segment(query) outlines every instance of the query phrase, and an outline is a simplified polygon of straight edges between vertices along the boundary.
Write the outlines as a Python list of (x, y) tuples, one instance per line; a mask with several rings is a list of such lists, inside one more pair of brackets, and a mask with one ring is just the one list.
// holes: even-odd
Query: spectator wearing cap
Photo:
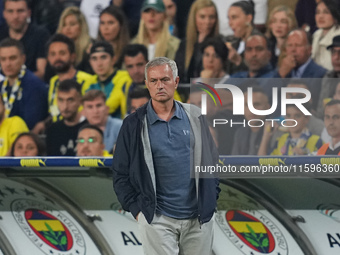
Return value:
[(331, 55), (332, 70), (327, 72), (325, 76), (323, 77), (322, 82), (320, 95), (318, 103), (316, 116), (320, 118), (323, 118), (324, 108), (325, 102), (328, 98), (332, 98), (336, 87), (339, 81), (340, 75), (340, 35), (333, 37), (332, 45), (331, 43), (326, 49), (330, 51)]
[(119, 70), (113, 67), (115, 61), (115, 57), (114, 52), (112, 45), (108, 42), (104, 41), (100, 41), (93, 44), (90, 51), (90, 64), (95, 73), (95, 81), (89, 86), (88, 90), (96, 89), (103, 91), (106, 97), (106, 104), (109, 108), (109, 114), (113, 117), (119, 118), (123, 118), (126, 114), (127, 110), (127, 94), (132, 81), (127, 71), (123, 70)]
[(77, 152), (77, 156), (84, 157), (112, 157), (112, 154), (109, 154), (105, 149), (104, 141), (103, 132), (101, 129), (94, 125), (87, 124), (83, 126), (82, 126), (79, 130), (76, 142), (77, 143), (76, 148)]
[(313, 34), (312, 55), (312, 59), (318, 64), (322, 66), (328, 70), (332, 70), (331, 55), (327, 48), (332, 42), (332, 38), (335, 36), (340, 35), (340, 27), (339, 29), (340, 15), (339, 8), (336, 0), (322, 0), (317, 3), (316, 13), (315, 16), (316, 24), (319, 29)]
[(142, 6), (141, 13), (141, 18), (138, 32), (136, 36), (131, 43), (136, 43), (143, 44), (147, 47), (148, 51), (148, 59), (151, 60), (157, 57), (166, 57), (172, 59), (174, 59), (178, 48), (180, 43), (179, 39), (171, 35), (169, 31), (169, 25), (166, 17), (164, 4), (162, 0), (145, 0)]

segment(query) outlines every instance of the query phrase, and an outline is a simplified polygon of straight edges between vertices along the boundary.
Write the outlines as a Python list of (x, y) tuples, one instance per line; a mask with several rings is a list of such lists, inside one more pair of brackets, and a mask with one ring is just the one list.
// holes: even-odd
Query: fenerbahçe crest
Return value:
[(62, 211), (64, 210), (59, 206), (53, 200), (34, 189), (28, 186), (7, 180), (5, 184), (0, 183), (0, 209), (7, 211), (11, 211), (12, 216), (19, 227), (31, 242), (45, 254), (54, 255), (82, 255), (86, 254), (86, 249), (85, 240), (79, 228), (75, 223), (75, 219)]
[(288, 255), (288, 243), (283, 233), (273, 220), (273, 216), (269, 215), (264, 208), (252, 199), (238, 190), (228, 187), (227, 189), (221, 192), (221, 198), (220, 205), (223, 209), (218, 211), (215, 215), (215, 219), (217, 224), (225, 235), (235, 247), (245, 255), (261, 255), (265, 254), (272, 255)]
[(85, 254), (85, 242), (79, 230), (70, 219), (60, 212), (52, 209), (52, 208), (41, 202), (26, 199), (24, 200), (20, 199), (12, 202), (11, 206), (13, 215), (20, 227), (31, 241), (41, 250), (47, 254), (69, 255), (74, 254)]
[(216, 215), (216, 220), (220, 223), (225, 223), (219, 226), (233, 244), (246, 255), (260, 255), (264, 254), (277, 255), (288, 255), (288, 246), (284, 236), (277, 226), (267, 217), (256, 210), (247, 211), (245, 210), (231, 210), (227, 211), (219, 211)]

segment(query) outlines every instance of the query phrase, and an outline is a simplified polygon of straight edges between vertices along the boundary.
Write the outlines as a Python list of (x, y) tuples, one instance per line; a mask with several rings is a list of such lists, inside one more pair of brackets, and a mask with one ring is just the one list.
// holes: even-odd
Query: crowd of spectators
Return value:
[[(194, 84), (215, 78), (216, 83), (234, 84), (241, 88), (245, 95), (244, 116), (236, 116), (232, 114), (234, 104), (232, 95), (229, 90), (219, 89), (224, 105), (217, 107), (210, 103), (207, 119), (211, 122), (214, 118), (241, 121), (256, 120), (263, 123), (266, 117), (253, 114), (248, 105), (248, 88), (252, 86), (252, 105), (258, 110), (265, 110), (271, 107), (273, 99), (273, 79), (281, 79), (274, 85), (280, 89), (284, 87), (303, 88), (310, 91), (311, 99), (303, 105), (313, 115), (305, 116), (298, 107), (287, 105), (286, 116), (281, 116), (280, 106), (270, 117), (296, 119), (297, 125), (293, 128), (284, 128), (276, 123), (272, 125), (222, 127), (210, 128), (220, 153), (227, 155), (277, 155), (340, 154), (340, 3), (336, 0), (309, 0), (311, 12), (305, 11), (306, 1), (238, 0), (146, 0), (142, 1), (122, 0), (53, 0), (47, 2), (43, 0), (3, 0), (0, 22), (0, 93), (0, 156), (108, 156), (114, 153), (114, 145), (124, 118), (151, 99), (144, 83), (145, 66), (149, 60), (163, 56), (175, 60), (179, 70), (180, 84)], [(200, 107), (202, 90), (194, 90), (180, 94), (177, 90), (175, 100), (187, 101)], [(299, 93), (286, 94), (291, 99), (302, 99)]]

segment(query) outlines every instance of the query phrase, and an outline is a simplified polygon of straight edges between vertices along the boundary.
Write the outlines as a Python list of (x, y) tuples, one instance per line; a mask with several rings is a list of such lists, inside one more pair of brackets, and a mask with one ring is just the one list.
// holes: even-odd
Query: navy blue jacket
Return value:
[[(16, 99), (14, 103), (11, 111), (9, 117), (15, 116), (19, 116), (25, 121), (27, 125), (30, 130), (34, 127), (36, 123), (43, 120), (47, 117), (48, 111), (48, 107), (47, 94), (48, 90), (46, 84), (42, 81), (30, 71), (26, 68), (26, 73), (22, 79), (21, 84), (19, 90), (16, 94)], [(3, 80), (0, 84), (0, 93), (2, 89)], [(10, 94), (7, 95), (10, 96)]]
[[(124, 210), (130, 211), (135, 218), (141, 210), (147, 221), (151, 223), (156, 209), (155, 174), (150, 143), (148, 135), (146, 119), (147, 109), (147, 104), (124, 119), (117, 141), (113, 161), (113, 185), (118, 198)], [(218, 162), (218, 152), (210, 133), (206, 120), (200, 114), (200, 109), (194, 106), (190, 106), (186, 104), (181, 104), (188, 115), (195, 138), (195, 150), (194, 155), (200, 155), (194, 158), (195, 166), (197, 161), (203, 166), (216, 165)], [(218, 186), (218, 179), (211, 175), (206, 179), (201, 172), (196, 178), (196, 188), (198, 200), (198, 219), (201, 224), (209, 221), (215, 212), (218, 195), (220, 190)], [(189, 114), (188, 107), (192, 107)], [(200, 139), (195, 135), (200, 134)], [(202, 128), (194, 128), (199, 126)]]
[[(317, 64), (312, 60), (311, 60), (302, 74), (301, 78), (304, 79), (308, 86), (311, 93), (312, 100), (313, 104), (313, 109), (316, 109), (320, 93), (321, 93), (321, 89), (322, 79), (324, 77), (327, 72), (327, 70), (321, 66)], [(277, 69), (274, 73), (274, 77), (272, 78), (281, 78), (280, 74), (279, 73)], [(281, 77), (284, 78), (291, 78), (292, 74), (290, 73), (285, 77)]]

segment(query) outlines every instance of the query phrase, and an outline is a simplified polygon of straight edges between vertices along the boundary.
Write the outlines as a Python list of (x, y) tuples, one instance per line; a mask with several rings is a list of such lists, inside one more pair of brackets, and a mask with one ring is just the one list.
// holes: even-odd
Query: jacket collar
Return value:
[(272, 63), (268, 63), (268, 64), (259, 70), (255, 77), (255, 78), (259, 78), (263, 75), (267, 73), (268, 73), (273, 70), (273, 68), (271, 64)]
[[(176, 102), (188, 112), (190, 112), (191, 116), (197, 118), (201, 116), (201, 112), (200, 108), (197, 107), (193, 105), (184, 103), (177, 101)], [(137, 110), (135, 114), (136, 114), (139, 120), (143, 121), (145, 116), (147, 112), (147, 108), (149, 103), (150, 105), (151, 101), (150, 99), (146, 104), (139, 108)]]

